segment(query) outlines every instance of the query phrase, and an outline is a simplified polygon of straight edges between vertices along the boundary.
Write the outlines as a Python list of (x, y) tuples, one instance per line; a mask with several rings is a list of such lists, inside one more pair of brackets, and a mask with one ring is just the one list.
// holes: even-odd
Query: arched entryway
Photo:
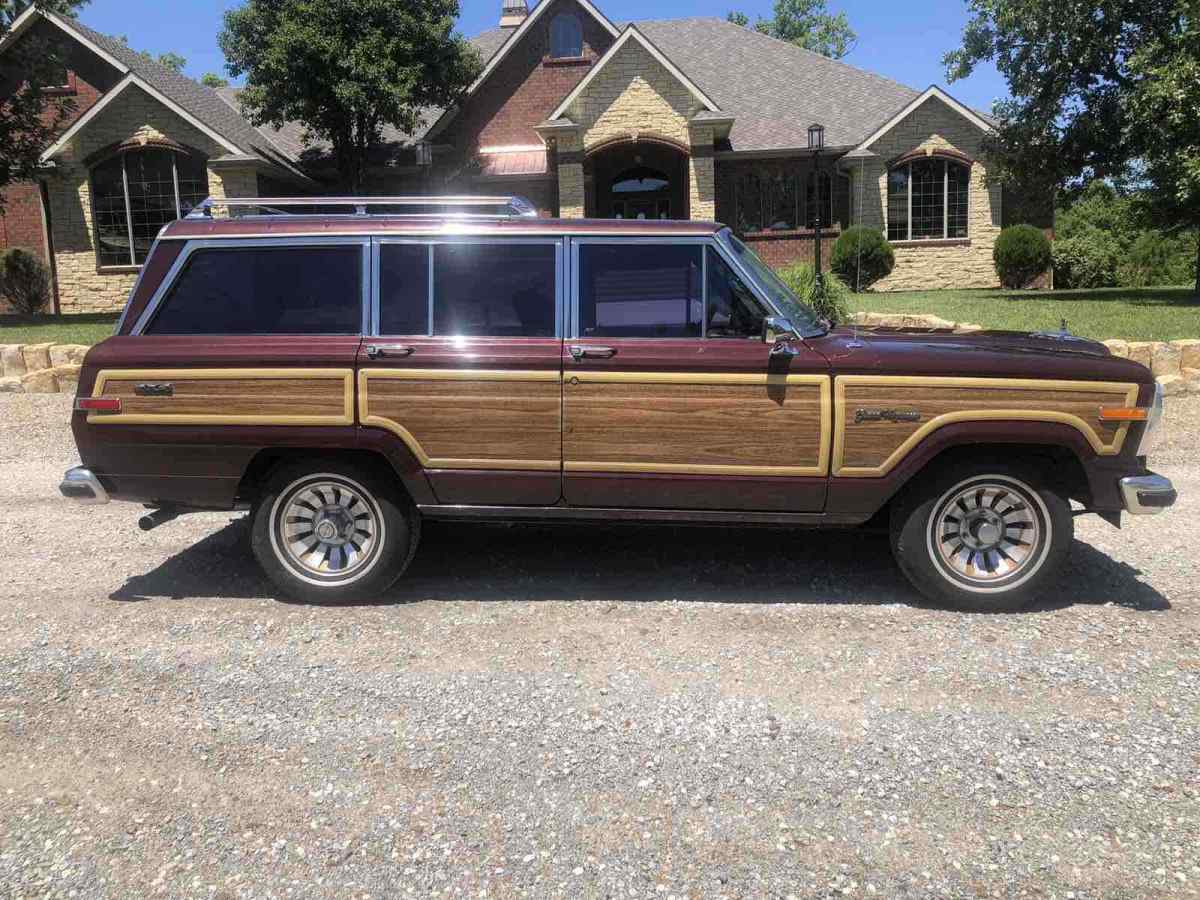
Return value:
[(688, 154), (685, 148), (665, 140), (643, 138), (638, 140), (625, 139), (604, 144), (587, 153), (584, 162), (587, 204), (586, 215), (599, 218), (689, 219)]

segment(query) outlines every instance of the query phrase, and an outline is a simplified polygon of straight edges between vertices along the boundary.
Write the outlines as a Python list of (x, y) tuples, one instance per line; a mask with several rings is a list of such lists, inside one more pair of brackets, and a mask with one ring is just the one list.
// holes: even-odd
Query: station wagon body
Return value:
[(795, 298), (767, 266), (720, 224), (690, 221), (550, 220), (523, 215), (516, 201), (492, 215), (423, 210), (414, 214), (397, 198), (395, 211), (190, 216), (163, 229), (114, 334), (86, 355), (72, 424), (83, 465), (68, 474), (62, 492), (85, 501), (130, 500), (152, 507), (146, 527), (194, 509), (251, 508), (254, 550), (282, 591), (336, 599), (385, 588), (409, 562), (424, 518), (654, 521), (822, 526), (889, 525), (899, 565), (924, 594), (962, 607), (999, 608), (1025, 602), (1052, 574), (1070, 542), (1071, 502), (1109, 518), (1163, 510), (1176, 498), (1169, 482), (1146, 469), (1145, 447), (1161, 410), (1161, 395), (1148, 369), (1071, 335), (883, 331), (826, 324)]

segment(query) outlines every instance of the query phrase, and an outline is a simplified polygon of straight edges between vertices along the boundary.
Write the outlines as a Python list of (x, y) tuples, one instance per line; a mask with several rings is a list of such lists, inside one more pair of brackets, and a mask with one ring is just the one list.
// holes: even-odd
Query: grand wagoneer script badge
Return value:
[(912, 422), (920, 420), (920, 413), (916, 410), (877, 409), (859, 408), (855, 414), (855, 423), (859, 423), (875, 421), (902, 422)]

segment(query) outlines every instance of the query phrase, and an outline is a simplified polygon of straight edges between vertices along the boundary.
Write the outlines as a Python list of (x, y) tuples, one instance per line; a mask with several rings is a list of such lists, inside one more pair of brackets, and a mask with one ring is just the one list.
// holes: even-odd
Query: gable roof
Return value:
[(938, 86), (932, 85), (911, 101), (861, 141), (856, 150), (866, 150), (907, 116), (930, 99), (938, 99), (982, 130), (989, 131), (994, 130), (993, 123), (975, 111), (964, 105)]
[[(101, 58), (125, 77), (97, 106), (132, 84), (139, 87), (182, 117), (206, 132), (230, 153), (255, 156), (300, 175), (293, 165), (297, 158), (279, 147), (264, 133), (250, 124), (238, 111), (225, 102), (211, 89), (137, 52), (121, 41), (87, 27), (77, 20), (31, 6), (15, 21), (0, 50), (40, 18), (55, 26)], [(50, 150), (55, 150), (67, 135), (76, 133), (97, 107), (93, 106)]]
[(578, 96), (582, 93), (627, 43), (636, 42), (646, 50), (658, 62), (710, 112), (718, 112), (719, 108), (704, 92), (631, 23), (624, 30), (620, 36), (591, 68), (588, 73), (562, 101), (559, 105), (547, 118), (552, 121), (561, 117)]

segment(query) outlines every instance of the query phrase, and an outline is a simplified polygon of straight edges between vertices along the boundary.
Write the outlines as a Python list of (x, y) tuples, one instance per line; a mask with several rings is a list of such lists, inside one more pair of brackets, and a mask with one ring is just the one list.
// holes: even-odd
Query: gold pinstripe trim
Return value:
[(500, 381), (541, 382), (553, 382), (562, 380), (560, 370), (500, 370), (478, 369), (370, 369), (364, 368), (359, 370), (360, 387), (371, 379), (412, 380)]
[(853, 375), (835, 377), (833, 462), (832, 473), (834, 477), (877, 477), (885, 475), (901, 461), (917, 444), (934, 431), (947, 425), (968, 421), (1036, 421), (1061, 423), (1075, 428), (1087, 439), (1098, 455), (1116, 455), (1121, 451), (1129, 426), (1128, 422), (1121, 424), (1110, 443), (1106, 444), (1094, 427), (1074, 414), (1048, 410), (1014, 409), (963, 410), (942, 414), (924, 423), (897, 447), (879, 467), (848, 467), (843, 465), (847, 422), (845, 388), (850, 385), (977, 388), (984, 389), (1041, 390), (1111, 393), (1120, 397), (1126, 407), (1136, 405), (1139, 385), (1130, 383), (991, 378)]
[(564, 376), (568, 381), (575, 380), (581, 383), (714, 384), (740, 385), (747, 384), (780, 385), (820, 384), (828, 385), (830, 379), (827, 374), (804, 374), (677, 372), (630, 372), (620, 371), (610, 372), (588, 371), (568, 374)]
[(340, 379), (343, 383), (343, 414), (307, 414), (290, 415), (228, 414), (116, 413), (88, 412), (87, 423), (100, 425), (117, 424), (224, 425), (354, 425), (354, 369), (288, 368), (188, 368), (184, 369), (123, 369), (101, 370), (97, 376), (91, 397), (102, 397), (107, 382), (116, 380), (185, 381), (228, 380), (270, 380), (274, 379), (307, 380)]

